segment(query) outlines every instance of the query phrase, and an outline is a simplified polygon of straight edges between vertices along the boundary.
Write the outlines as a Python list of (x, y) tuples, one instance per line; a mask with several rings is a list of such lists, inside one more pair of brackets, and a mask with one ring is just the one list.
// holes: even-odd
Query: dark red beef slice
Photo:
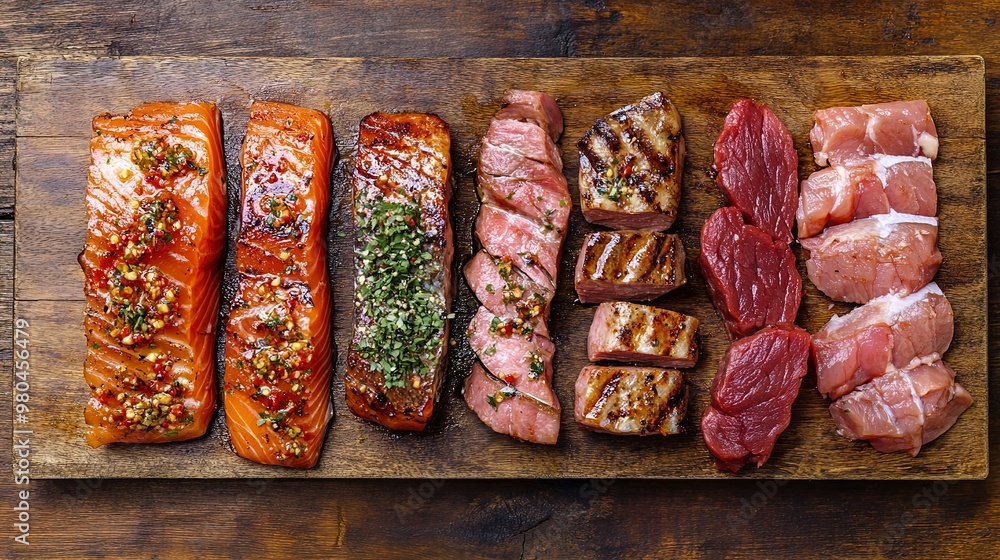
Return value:
[(789, 243), (793, 240), (792, 229), (798, 194), (798, 160), (791, 135), (777, 116), (765, 105), (744, 98), (734, 104), (726, 118), (714, 149), (714, 162), (717, 173), (717, 183), (731, 204), (740, 210), (749, 222), (776, 239)]
[(701, 232), (701, 254), (699, 260), (711, 299), (724, 322), (731, 340), (736, 340), (767, 326), (794, 322), (801, 299), (802, 281), (795, 264), (795, 257), (787, 244), (773, 239), (757, 227), (745, 223), (738, 210), (732, 207), (724, 207), (715, 211), (706, 222)]
[(718, 469), (735, 472), (751, 461), (760, 467), (767, 461), (779, 436), (787, 427), (791, 418), (791, 408), (800, 388), (801, 380), (807, 373), (811, 338), (809, 333), (795, 325), (780, 325), (762, 330), (753, 335), (734, 342), (723, 357), (711, 389), (711, 404), (706, 408), (702, 421), (702, 433), (709, 450), (716, 457)]

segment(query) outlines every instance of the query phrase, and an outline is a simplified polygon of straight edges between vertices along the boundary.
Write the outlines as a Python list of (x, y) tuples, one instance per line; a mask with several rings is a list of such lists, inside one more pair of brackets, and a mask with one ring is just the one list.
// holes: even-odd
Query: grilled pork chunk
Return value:
[(575, 419), (582, 427), (596, 431), (622, 435), (677, 434), (683, 431), (681, 424), (686, 414), (688, 402), (688, 390), (682, 373), (676, 370), (655, 368), (618, 366), (611, 367), (588, 365), (583, 368), (576, 382)]
[(454, 249), (448, 204), (451, 194), (450, 138), (448, 125), (435, 115), (374, 113), (361, 120), (353, 180), (355, 221), (358, 229), (355, 251), (356, 280), (354, 336), (348, 353), (345, 379), (347, 404), (355, 415), (397, 430), (422, 430), (430, 418), (444, 378), (452, 292), (451, 263)]
[(661, 367), (693, 367), (697, 361), (699, 351), (696, 336), (699, 323), (698, 319), (668, 310), (649, 306), (623, 302), (606, 302), (598, 307), (588, 336), (588, 356), (591, 361), (608, 360), (646, 364)]
[(626, 231), (592, 233), (586, 237), (577, 264), (575, 279), (576, 290), (581, 302), (588, 303), (618, 300), (633, 301), (652, 300), (686, 283), (685, 270), (685, 253), (683, 244), (678, 236), (656, 232)]
[(579, 184), (582, 210), (585, 218), (590, 222), (615, 228), (660, 231), (668, 229), (676, 218), (679, 204), (685, 151), (680, 114), (671, 102), (658, 91), (633, 105), (625, 106), (598, 120), (579, 142), (580, 158)]

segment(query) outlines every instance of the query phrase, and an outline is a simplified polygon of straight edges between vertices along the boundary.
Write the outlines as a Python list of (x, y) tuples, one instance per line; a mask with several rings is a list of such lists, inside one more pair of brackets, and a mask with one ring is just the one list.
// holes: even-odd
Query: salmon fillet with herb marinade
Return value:
[(85, 410), (88, 443), (95, 447), (113, 442), (154, 443), (187, 440), (204, 435), (211, 421), (216, 405), (214, 346), (226, 232), (225, 164), (220, 131), (220, 112), (212, 103), (147, 103), (122, 116), (103, 114), (93, 120), (90, 169), (85, 201), (88, 223), (86, 245), (79, 258), (85, 277), (87, 355), (83, 373), (92, 393)]
[(232, 444), (239, 456), (263, 464), (308, 468), (317, 463), (331, 416), (330, 391), (332, 368), (330, 287), (327, 276), (326, 244), (327, 216), (330, 202), (329, 181), (332, 168), (334, 138), (328, 118), (318, 111), (280, 103), (254, 102), (239, 162), (244, 170), (240, 233), (236, 247), (237, 291), (231, 308), (226, 338), (224, 407)]

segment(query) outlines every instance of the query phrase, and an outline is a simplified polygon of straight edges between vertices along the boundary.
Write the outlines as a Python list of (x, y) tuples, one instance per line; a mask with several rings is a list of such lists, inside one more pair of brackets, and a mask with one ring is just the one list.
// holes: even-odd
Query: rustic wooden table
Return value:
[[(921, 482), (613, 481), (348, 481), (292, 480), (172, 481), (104, 480), (32, 481), (23, 486), (6, 476), (0, 487), (0, 557), (186, 557), (278, 556), (478, 557), (871, 556), (996, 557), (1000, 548), (1000, 474), (981, 482)], [(285, 0), (237, 0), (226, 7), (176, 0), (41, 2), (12, 0), (0, 7), (0, 57), (29, 54), (100, 55), (416, 56), (420, 57), (830, 55), (981, 54), (986, 60), (989, 213), (997, 212), (1000, 160), (1000, 3), (979, 1), (904, 3), (761, 1), (720, 4), (615, 2), (539, 3), (527, 1), (448, 3), (340, 2), (322, 6)], [(0, 58), (0, 366), (7, 380), (12, 367), (13, 174), (14, 60)], [(1000, 321), (999, 227), (989, 231), (990, 330)], [(30, 546), (16, 544), (19, 492), (29, 490)], [(995, 335), (991, 339), (991, 409), (1000, 409), (1000, 351)], [(990, 431), (992, 463), (1000, 461), (1000, 424), (994, 422)], [(0, 409), (11, 410), (11, 386), (0, 386)], [(0, 432), (11, 433), (11, 417), (0, 414)], [(8, 446), (0, 446), (0, 465), (12, 460)]]

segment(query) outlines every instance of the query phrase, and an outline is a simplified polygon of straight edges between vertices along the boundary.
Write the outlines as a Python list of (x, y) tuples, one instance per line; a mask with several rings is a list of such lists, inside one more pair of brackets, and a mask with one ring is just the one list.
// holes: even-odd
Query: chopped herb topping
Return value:
[(529, 361), (530, 359), (529, 373), (528, 377), (531, 379), (538, 379), (544, 371), (544, 364), (540, 356), (533, 352), (529, 352)]
[[(424, 246), (425, 230), (416, 200), (412, 199), (403, 204), (380, 199), (361, 203), (356, 210), (361, 245), (356, 252), (357, 282), (356, 305), (367, 320), (358, 326), (355, 335), (355, 347), (373, 370), (383, 373), (386, 388), (397, 388), (412, 384), (419, 386), (419, 378), (430, 372), (430, 364), (440, 352), (443, 342), (442, 334), (446, 318), (444, 298), (431, 284), (438, 274), (440, 266)], [(367, 198), (362, 195), (357, 200), (362, 201)]]
[(497, 351), (496, 344), (494, 344), (484, 349), (484, 354), (487, 356), (491, 356), (495, 355)]
[(131, 159), (145, 175), (145, 181), (155, 187), (160, 187), (179, 176), (192, 171), (199, 171), (203, 176), (207, 171), (202, 172), (195, 159), (193, 152), (185, 146), (179, 144), (169, 145), (163, 137), (158, 137), (141, 143), (133, 149)]

